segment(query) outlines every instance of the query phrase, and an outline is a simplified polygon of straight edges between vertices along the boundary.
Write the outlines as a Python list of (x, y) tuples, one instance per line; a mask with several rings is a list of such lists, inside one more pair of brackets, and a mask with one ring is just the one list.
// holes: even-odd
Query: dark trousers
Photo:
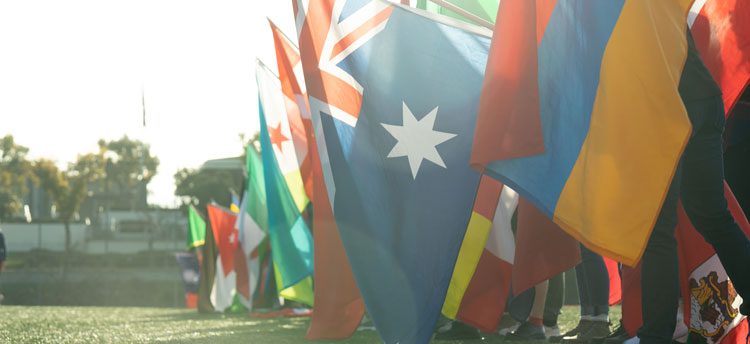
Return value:
[(714, 249), (738, 292), (744, 298), (750, 298), (750, 241), (734, 220), (728, 208), (723, 186), (722, 135), (725, 121), (722, 97), (715, 97), (685, 104), (693, 130), (642, 258), (642, 314), (644, 325), (637, 331), (642, 344), (661, 343), (671, 343), (672, 335), (675, 328), (679, 293), (678, 259), (674, 231), (677, 224), (677, 204), (680, 199), (692, 224)]
[(564, 301), (565, 285), (564, 272), (549, 279), (549, 285), (543, 315), (543, 325), (549, 327), (553, 327), (558, 325), (558, 318), (561, 313)]
[(603, 259), (601, 256), (581, 245), (581, 263), (575, 267), (578, 290), (581, 308), (581, 315), (595, 316), (609, 313), (609, 277), (607, 269)]

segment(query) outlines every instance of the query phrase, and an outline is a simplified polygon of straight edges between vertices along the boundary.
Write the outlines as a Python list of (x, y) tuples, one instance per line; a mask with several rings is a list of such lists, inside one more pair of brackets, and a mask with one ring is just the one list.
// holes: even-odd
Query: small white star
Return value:
[(403, 101), (403, 126), (398, 126), (381, 123), (384, 128), (398, 141), (387, 156), (388, 158), (407, 156), (413, 177), (415, 179), (421, 165), (422, 160), (428, 160), (446, 169), (445, 164), (436, 148), (437, 145), (446, 141), (456, 136), (456, 134), (434, 131), (433, 128), (438, 108), (436, 107), (420, 120), (418, 122), (406, 104)]

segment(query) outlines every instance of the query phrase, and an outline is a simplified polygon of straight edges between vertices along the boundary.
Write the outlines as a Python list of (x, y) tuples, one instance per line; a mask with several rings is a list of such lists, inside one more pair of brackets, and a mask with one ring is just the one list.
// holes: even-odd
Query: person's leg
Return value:
[[(575, 268), (576, 278), (578, 290), (580, 309), (581, 320), (588, 320), (593, 313), (593, 306), (590, 299), (590, 296), (587, 276), (585, 267), (582, 260)], [(584, 251), (584, 246), (581, 244), (581, 251)], [(583, 258), (583, 252), (582, 255)]]
[(676, 323), (676, 315), (679, 295), (678, 262), (674, 232), (677, 222), (677, 206), (679, 195), (680, 175), (681, 167), (678, 167), (648, 242), (642, 258), (641, 284), (642, 292), (642, 311), (643, 325), (637, 332), (642, 344), (661, 343), (671, 343), (672, 336)]
[(536, 326), (541, 327), (543, 318), (544, 308), (546, 301), (549, 283), (547, 280), (535, 285), (535, 295), (531, 311), (529, 318), (529, 322)]
[(608, 321), (609, 305), (609, 277), (607, 268), (602, 257), (582, 245), (581, 246), (582, 265), (585, 270), (586, 283), (587, 285), (591, 320), (598, 321)]
[(585, 285), (582, 291), (586, 295), (583, 295), (581, 303), (582, 307), (582, 321), (588, 321), (587, 326), (581, 328), (577, 334), (563, 337), (563, 342), (575, 342), (580, 343), (600, 339), (604, 339), (609, 333), (608, 312), (609, 314), (609, 278), (606, 266), (602, 257), (592, 251), (581, 245), (581, 253), (582, 261), (577, 268), (577, 272), (582, 269), (584, 273), (576, 276), (583, 277), (578, 279), (579, 285)]
[(544, 310), (543, 319), (543, 323), (546, 332), (546, 328), (558, 328), (558, 318), (561, 313), (561, 311), (564, 301), (564, 294), (565, 290), (564, 283), (564, 272), (549, 279), (549, 285)]
[(546, 280), (536, 285), (534, 288), (531, 288), (534, 292), (533, 302), (531, 308), (528, 318), (512, 333), (506, 337), (509, 340), (515, 341), (538, 340), (545, 339), (542, 323), (542, 319), (548, 286), (548, 282)]
[[(729, 211), (724, 191), (722, 136), (724, 121), (723, 101), (720, 97), (685, 104), (689, 113), (700, 114), (703, 122), (696, 128), (683, 156), (683, 168), (681, 186), (681, 199), (687, 215), (694, 226), (714, 248), (728, 275), (740, 296), (750, 299), (750, 242)], [(743, 313), (747, 314), (747, 309)]]
[(725, 180), (731, 188), (735, 197), (742, 208), (745, 214), (750, 214), (750, 178), (746, 177), (750, 175), (750, 139), (745, 142), (728, 147), (724, 153), (724, 166)]
[(593, 312), (593, 308), (590, 303), (588, 280), (586, 277), (586, 271), (583, 263), (579, 263), (575, 268), (577, 287), (579, 297), (580, 311), (580, 320), (576, 327), (558, 336), (552, 336), (549, 338), (551, 342), (574, 342), (578, 341), (578, 335), (588, 330), (591, 324), (591, 317)]

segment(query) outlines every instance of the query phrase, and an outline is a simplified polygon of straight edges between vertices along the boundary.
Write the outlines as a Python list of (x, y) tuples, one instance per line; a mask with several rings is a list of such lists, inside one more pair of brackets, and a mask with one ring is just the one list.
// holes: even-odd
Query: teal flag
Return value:
[(275, 108), (274, 104), (267, 104), (278, 97), (269, 97), (268, 93), (282, 92), (277, 84), (269, 82), (269, 78), (263, 76), (264, 73), (258, 73), (260, 131), (261, 151), (263, 166), (268, 214), (268, 226), (273, 260), (278, 274), (279, 290), (286, 289), (311, 276), (313, 272), (313, 247), (312, 236), (293, 198), (274, 154), (264, 111), (269, 108)]

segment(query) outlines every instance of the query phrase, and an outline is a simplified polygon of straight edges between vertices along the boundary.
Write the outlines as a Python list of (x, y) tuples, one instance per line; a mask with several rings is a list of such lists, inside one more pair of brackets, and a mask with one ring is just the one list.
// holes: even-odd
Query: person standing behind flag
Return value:
[[(724, 179), (722, 137), (725, 121), (724, 105), (720, 89), (699, 56), (691, 32), (687, 29), (688, 52), (679, 85), (679, 91), (692, 126), (692, 132), (685, 148), (642, 258), (642, 308), (643, 326), (637, 331), (641, 344), (670, 343), (676, 323), (675, 313), (678, 307), (679, 287), (678, 258), (674, 233), (677, 223), (677, 203), (681, 200), (687, 215), (698, 232), (712, 245), (738, 293), (746, 300), (750, 299), (750, 241), (731, 215), (724, 193)], [(750, 314), (750, 301), (744, 301), (739, 311), (743, 314)]]

